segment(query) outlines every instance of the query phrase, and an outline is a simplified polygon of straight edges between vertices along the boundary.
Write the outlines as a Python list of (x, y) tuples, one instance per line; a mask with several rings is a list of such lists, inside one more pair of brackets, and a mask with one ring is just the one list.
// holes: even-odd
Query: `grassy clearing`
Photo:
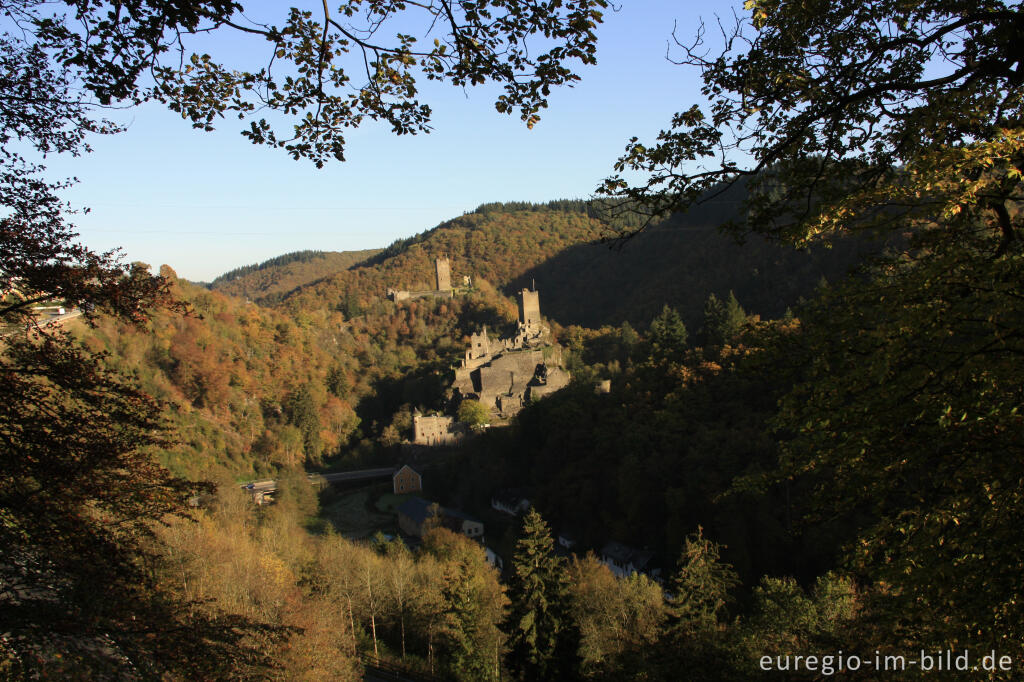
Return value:
[(394, 535), (398, 529), (396, 514), (377, 511), (373, 504), (373, 499), (379, 492), (373, 488), (361, 488), (361, 489), (339, 493), (322, 507), (322, 517), (329, 521), (339, 533), (351, 539), (359, 539), (371, 536), (378, 531)]
[(396, 494), (389, 492), (384, 492), (377, 497), (375, 504), (375, 508), (382, 513), (393, 514), (397, 514), (397, 508), (405, 501), (420, 494), (418, 493)]

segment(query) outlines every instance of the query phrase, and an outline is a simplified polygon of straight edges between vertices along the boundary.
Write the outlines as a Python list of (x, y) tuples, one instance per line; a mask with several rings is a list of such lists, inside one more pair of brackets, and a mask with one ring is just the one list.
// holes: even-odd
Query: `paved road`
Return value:
[[(82, 315), (82, 311), (78, 309), (74, 309), (62, 315), (44, 316), (37, 317), (34, 321), (41, 327), (58, 326), (63, 324)], [(9, 336), (25, 329), (25, 325), (19, 325), (17, 326), (7, 326), (0, 329), (0, 339)]]

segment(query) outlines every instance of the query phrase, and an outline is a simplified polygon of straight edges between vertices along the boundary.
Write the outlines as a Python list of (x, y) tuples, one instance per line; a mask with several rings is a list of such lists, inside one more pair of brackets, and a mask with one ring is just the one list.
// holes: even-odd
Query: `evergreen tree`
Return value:
[(675, 679), (679, 670), (688, 670), (688, 680), (714, 682), (748, 678), (750, 673), (749, 659), (738, 653), (729, 631), (723, 622), (725, 606), (731, 599), (730, 592), (741, 583), (733, 567), (720, 561), (720, 546), (704, 537), (701, 528), (697, 532), (687, 538), (680, 558), (678, 572), (671, 578), (667, 608), (669, 616), (665, 633), (656, 656), (648, 656), (650, 674), (656, 679)]
[(680, 360), (687, 346), (688, 332), (678, 312), (666, 304), (659, 315), (651, 322), (648, 333), (648, 340), (652, 360)]
[(728, 297), (725, 301), (720, 300), (714, 293), (709, 294), (704, 306), (704, 340), (706, 345), (724, 345), (733, 341), (737, 336), (746, 320), (746, 314), (731, 290)]
[(289, 396), (287, 403), (289, 422), (299, 428), (303, 435), (304, 452), (308, 458), (315, 459), (319, 457), (322, 450), (322, 446), (319, 433), (320, 425), (318, 410), (308, 385), (304, 385)]
[(481, 652), (477, 646), (479, 619), (479, 606), (471, 590), (472, 570), (465, 561), (458, 561), (448, 567), (445, 572), (442, 588), (444, 634), (449, 654), (449, 668), (458, 680), (475, 680), (496, 679), (495, 671), (489, 662), (486, 650)]
[(350, 386), (343, 366), (336, 365), (328, 371), (326, 378), (326, 387), (330, 393), (337, 397), (344, 397), (350, 389)]
[(633, 357), (634, 350), (637, 346), (639, 342), (639, 335), (629, 323), (628, 321), (624, 321), (620, 328), (620, 360), (625, 363)]
[(576, 646), (569, 610), (569, 587), (564, 562), (555, 555), (549, 528), (537, 511), (531, 508), (524, 518), (522, 531), (512, 562), (513, 573), (510, 586), (511, 612), (507, 622), (510, 642), (509, 666), (520, 680), (564, 679), (571, 676), (575, 668)]
[(484, 552), (480, 545), (461, 535), (437, 526), (424, 533), (424, 550), (444, 565), (438, 583), (441, 639), (451, 677), (460, 680), (495, 680), (501, 678), (501, 663), (505, 650), (505, 636), (499, 626), (505, 617), (508, 601), (495, 569), (488, 563)]
[(721, 562), (720, 557), (721, 546), (704, 537), (702, 528), (698, 528), (697, 532), (687, 538), (680, 558), (678, 571), (672, 578), (670, 591), (672, 595), (669, 600), (670, 612), (670, 630), (678, 637), (685, 637), (716, 632), (725, 605), (731, 600), (730, 591), (740, 584), (737, 574), (731, 565)]

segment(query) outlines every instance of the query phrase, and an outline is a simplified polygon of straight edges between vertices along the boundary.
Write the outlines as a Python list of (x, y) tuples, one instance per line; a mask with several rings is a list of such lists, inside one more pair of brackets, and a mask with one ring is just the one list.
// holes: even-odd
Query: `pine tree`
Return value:
[(666, 304), (659, 315), (651, 322), (648, 334), (648, 339), (652, 360), (680, 360), (687, 346), (688, 332), (678, 312)]
[(704, 340), (706, 345), (724, 345), (733, 341), (737, 336), (746, 320), (746, 313), (731, 290), (727, 299), (723, 301), (712, 293), (708, 297), (705, 303), (703, 324), (704, 330)]
[(530, 680), (563, 679), (572, 676), (575, 666), (576, 646), (569, 610), (569, 586), (564, 562), (555, 555), (549, 528), (537, 511), (532, 508), (524, 518), (522, 532), (512, 561), (513, 573), (510, 590), (512, 604), (510, 616), (507, 622), (510, 642), (509, 666), (519, 679)]
[(322, 445), (320, 437), (320, 422), (318, 409), (316, 403), (308, 386), (304, 385), (289, 396), (287, 403), (287, 408), (290, 422), (302, 431), (304, 451), (308, 459), (318, 459), (322, 451)]
[(680, 558), (678, 571), (671, 581), (670, 616), (669, 630), (678, 637), (687, 637), (715, 632), (725, 605), (731, 600), (729, 592), (741, 583), (732, 566), (720, 561), (720, 545), (704, 537), (702, 528), (698, 528), (697, 532), (687, 538)]

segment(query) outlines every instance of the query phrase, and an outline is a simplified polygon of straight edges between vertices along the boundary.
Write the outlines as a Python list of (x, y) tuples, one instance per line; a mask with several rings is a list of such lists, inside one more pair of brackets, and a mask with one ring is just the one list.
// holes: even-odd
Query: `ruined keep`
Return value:
[(395, 302), (427, 297), (442, 298), (454, 298), (454, 290), (451, 284), (451, 272), (449, 259), (446, 255), (435, 259), (435, 280), (436, 288), (432, 290), (425, 290), (411, 291), (388, 288), (386, 292), (388, 298)]
[(435, 260), (435, 278), (437, 291), (452, 291), (450, 269), (450, 264), (447, 256), (443, 256)]
[(485, 326), (480, 333), (471, 334), (470, 344), (460, 365), (456, 370), (452, 389), (463, 398), (477, 399), (499, 417), (507, 418), (517, 414), (528, 401), (538, 399), (555, 392), (568, 385), (570, 377), (562, 366), (561, 347), (551, 341), (550, 330), (541, 322), (538, 290), (524, 288), (519, 295), (519, 319), (515, 336), (499, 339), (491, 338)]
[(523, 288), (520, 293), (519, 308), (519, 316), (520, 324), (525, 325), (540, 325), (541, 323), (539, 300), (539, 293), (535, 290), (530, 290)]

